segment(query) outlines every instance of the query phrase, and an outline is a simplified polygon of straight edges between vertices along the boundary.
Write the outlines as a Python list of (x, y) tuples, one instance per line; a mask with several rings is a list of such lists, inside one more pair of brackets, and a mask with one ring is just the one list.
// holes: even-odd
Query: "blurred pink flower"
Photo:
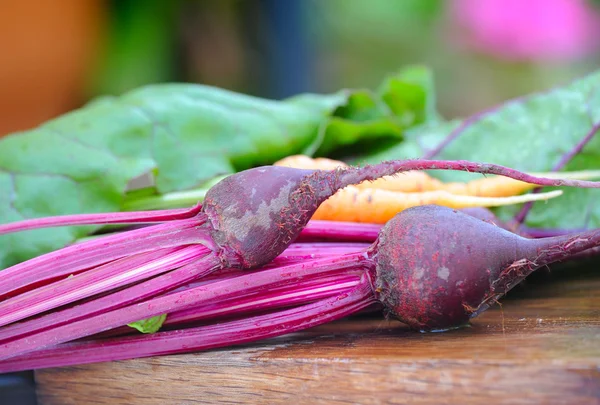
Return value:
[(569, 60), (579, 58), (591, 52), (597, 44), (598, 24), (599, 18), (595, 10), (584, 0), (452, 0), (450, 12), (453, 19), (465, 32), (468, 45), (482, 51), (491, 53), (500, 57), (516, 60)]

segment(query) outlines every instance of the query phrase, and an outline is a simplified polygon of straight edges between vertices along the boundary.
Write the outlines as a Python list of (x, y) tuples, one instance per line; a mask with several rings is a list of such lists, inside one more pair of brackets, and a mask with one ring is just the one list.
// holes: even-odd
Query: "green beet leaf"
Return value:
[(302, 153), (310, 155), (342, 157), (347, 154), (381, 151), (398, 144), (403, 138), (404, 130), (426, 122), (433, 122), (439, 119), (435, 106), (435, 94), (432, 74), (430, 70), (422, 66), (409, 66), (397, 73), (386, 78), (376, 92), (366, 90), (355, 91), (348, 95), (347, 102), (341, 105), (333, 112), (332, 117), (321, 126), (316, 138)]
[(156, 316), (150, 318), (131, 323), (128, 324), (128, 326), (138, 330), (139, 332), (147, 334), (155, 333), (159, 331), (166, 319), (167, 314), (164, 314)]

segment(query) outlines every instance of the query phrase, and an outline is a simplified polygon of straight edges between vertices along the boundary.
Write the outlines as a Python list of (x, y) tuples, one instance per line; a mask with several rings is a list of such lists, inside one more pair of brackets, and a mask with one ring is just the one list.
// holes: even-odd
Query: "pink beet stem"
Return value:
[(163, 325), (168, 326), (180, 324), (234, 316), (262, 311), (269, 309), (277, 309), (294, 305), (303, 304), (320, 299), (329, 297), (351, 289), (357, 286), (360, 280), (360, 275), (341, 274), (323, 279), (313, 280), (309, 282), (301, 282), (296, 285), (272, 290), (268, 293), (259, 295), (255, 294), (241, 298), (234, 298), (220, 302), (191, 308), (181, 311), (177, 311), (168, 315)]
[(82, 299), (92, 297), (100, 293), (107, 291), (142, 280), (187, 264), (207, 254), (210, 250), (202, 245), (192, 245), (181, 248), (166, 248), (131, 256), (111, 262), (80, 274), (32, 290), (0, 302), (0, 327), (56, 308)]
[(335, 243), (337, 242), (321, 243), (309, 243), (302, 242), (293, 244), (270, 263), (265, 266), (275, 265), (280, 266), (282, 261), (299, 260), (306, 260), (337, 255), (341, 255), (362, 250), (364, 250), (371, 245), (367, 243), (347, 242)]
[[(370, 244), (342, 242), (344, 243), (299, 243), (293, 244), (279, 256), (268, 264), (257, 269), (250, 270), (234, 268), (224, 268), (214, 272), (201, 278), (196, 279), (189, 283), (172, 290), (174, 292), (183, 291), (192, 288), (228, 279), (246, 274), (250, 271), (255, 272), (263, 271), (269, 269), (287, 266), (304, 262), (308, 262), (319, 259), (330, 257), (341, 256), (353, 253), (362, 252), (366, 251)], [(309, 249), (309, 246), (314, 248), (314, 253), (305, 255), (296, 255), (292, 253), (288, 256), (288, 252), (296, 251), (297, 248), (301, 253), (305, 249)], [(334, 246), (330, 249), (326, 245)], [(0, 328), (0, 337), (3, 331)], [(301, 245), (309, 245), (305, 247)]]
[(304, 255), (312, 253), (319, 254), (330, 255), (332, 251), (359, 250), (370, 245), (372, 243), (358, 242), (334, 241), (320, 242), (316, 242), (296, 242), (289, 245), (279, 257), (293, 257), (299, 255)]
[[(270, 290), (267, 294), (253, 294), (240, 298), (236, 297), (207, 305), (202, 305), (168, 314), (163, 324), (163, 329), (183, 324), (194, 324), (217, 318), (223, 320), (234, 317), (256, 315), (271, 310), (306, 304), (321, 299), (330, 297), (352, 289), (359, 284), (361, 271), (357, 271), (357, 275), (343, 274), (301, 282), (294, 285)], [(136, 334), (135, 330), (130, 327), (122, 326), (91, 337), (100, 338)]]
[(184, 220), (179, 220), (100, 238), (67, 247), (32, 259), (0, 271), (0, 297), (37, 282), (68, 275), (117, 259), (134, 254), (151, 251), (157, 249), (192, 244), (203, 244), (211, 248), (214, 244), (207, 231), (197, 228), (203, 221), (199, 218)]
[[(184, 323), (189, 324), (219, 317), (223, 319), (241, 315), (255, 315), (266, 310), (280, 309), (294, 305), (304, 304), (341, 293), (357, 285), (364, 270), (357, 270), (355, 275), (350, 271), (344, 273), (312, 278), (294, 284), (270, 289), (268, 293), (252, 294), (241, 297), (235, 297), (205, 305), (189, 308), (185, 310), (169, 313), (163, 324), (163, 328)], [(231, 278), (239, 275), (244, 271), (237, 271), (235, 275), (226, 274), (214, 279), (208, 276), (172, 291), (181, 291), (201, 285)], [(117, 336), (137, 333), (131, 327), (123, 326), (92, 336), (92, 338)], [(265, 267), (253, 271), (264, 271)], [(4, 339), (0, 338), (0, 342)]]
[(341, 272), (345, 270), (365, 266), (370, 262), (365, 253), (361, 252), (344, 256), (321, 259), (306, 263), (300, 263), (289, 266), (267, 270), (213, 283), (155, 298), (129, 306), (82, 319), (15, 340), (0, 345), (0, 360), (27, 353), (35, 350), (92, 335), (140, 320), (163, 314), (185, 309), (222, 299), (269, 290), (271, 288), (299, 281), (316, 274), (321, 276), (331, 272)]
[(131, 223), (156, 223), (191, 218), (197, 215), (202, 207), (200, 203), (190, 208), (155, 211), (120, 212), (89, 214), (79, 214), (47, 217), (31, 219), (0, 225), (0, 235), (8, 233), (51, 227), (82, 225), (126, 224)]
[[(246, 270), (234, 268), (220, 269), (210, 274), (204, 276), (172, 290), (169, 292), (178, 292), (243, 275), (248, 274), (250, 271), (254, 273), (274, 268), (282, 267), (323, 258), (346, 255), (351, 253), (364, 252), (371, 245), (363, 243), (350, 243), (346, 242), (340, 243), (299, 243), (293, 244), (281, 255), (268, 264), (258, 269)], [(315, 279), (300, 282), (292, 286), (285, 286), (279, 289), (271, 289), (270, 292), (277, 291), (284, 291), (292, 290), (296, 288), (320, 285), (330, 279), (336, 280), (341, 276), (335, 275), (325, 279), (315, 277)], [(309, 250), (315, 253), (300, 256), (290, 252), (299, 252), (304, 253), (304, 250)], [(0, 342), (5, 339), (5, 336), (0, 328)], [(198, 310), (196, 307), (185, 311), (191, 313)], [(169, 319), (172, 319), (173, 314), (170, 313), (165, 324), (169, 324)], [(328, 245), (334, 246), (329, 250)]]
[(292, 333), (346, 317), (363, 309), (374, 303), (373, 293), (369, 282), (363, 279), (357, 287), (348, 292), (310, 304), (282, 311), (219, 324), (194, 328), (103, 340), (69, 343), (7, 361), (0, 362), (0, 372), (6, 372), (109, 361), (197, 351), (245, 343)]
[(382, 225), (375, 224), (335, 221), (317, 220), (311, 220), (301, 232), (298, 240), (324, 239), (328, 240), (366, 242), (373, 242), (377, 237)]
[(156, 296), (209, 274), (221, 267), (221, 261), (215, 254), (209, 254), (199, 260), (167, 273), (132, 286), (72, 307), (49, 313), (40, 317), (13, 324), (0, 328), (0, 342), (5, 342), (20, 337), (26, 338), (30, 335), (48, 330), (76, 321), (126, 306)]
[(225, 268), (221, 269), (194, 281), (184, 286), (180, 287), (181, 290), (232, 277), (246, 274), (250, 271), (256, 272), (273, 268), (286, 266), (302, 262), (310, 261), (322, 258), (345, 255), (347, 254), (366, 251), (371, 245), (366, 243), (344, 242), (313, 242), (311, 243), (295, 243), (290, 245), (283, 253), (267, 264), (261, 267), (252, 270), (236, 268)]

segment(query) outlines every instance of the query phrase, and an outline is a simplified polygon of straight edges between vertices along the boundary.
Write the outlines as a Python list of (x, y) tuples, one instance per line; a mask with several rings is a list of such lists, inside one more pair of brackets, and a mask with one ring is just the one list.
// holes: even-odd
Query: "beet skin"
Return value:
[(371, 254), (376, 263), (372, 278), (377, 297), (392, 315), (412, 327), (421, 330), (443, 330), (464, 325), (473, 317), (484, 311), (500, 297), (539, 267), (568, 258), (581, 251), (598, 245), (600, 241), (600, 230), (595, 230), (580, 234), (538, 239), (527, 239), (461, 212), (449, 208), (434, 206), (421, 206), (404, 211), (386, 224), (372, 250)]
[(221, 246), (226, 248), (227, 260), (239, 264), (246, 268), (256, 267), (268, 262), (281, 253), (297, 237), (320, 203), (309, 180), (315, 171), (272, 166), (247, 170), (228, 177), (214, 186), (207, 192), (203, 205), (203, 211), (208, 217), (211, 227), (211, 237)]

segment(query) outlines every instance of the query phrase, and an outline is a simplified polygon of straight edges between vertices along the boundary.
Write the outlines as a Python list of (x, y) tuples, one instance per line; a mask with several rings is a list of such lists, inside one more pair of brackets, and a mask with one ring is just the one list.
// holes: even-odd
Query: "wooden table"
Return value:
[(445, 333), (422, 334), (410, 331), (397, 322), (363, 317), (324, 326), (304, 333), (232, 349), (37, 371), (36, 378), (41, 405), (62, 404), (225, 404), (240, 403), (263, 404), (526, 404), (600, 404), (600, 274), (578, 278), (547, 280), (548, 276), (538, 277), (538, 284), (522, 287), (503, 302), (503, 306), (492, 309), (474, 321), (472, 327)]

